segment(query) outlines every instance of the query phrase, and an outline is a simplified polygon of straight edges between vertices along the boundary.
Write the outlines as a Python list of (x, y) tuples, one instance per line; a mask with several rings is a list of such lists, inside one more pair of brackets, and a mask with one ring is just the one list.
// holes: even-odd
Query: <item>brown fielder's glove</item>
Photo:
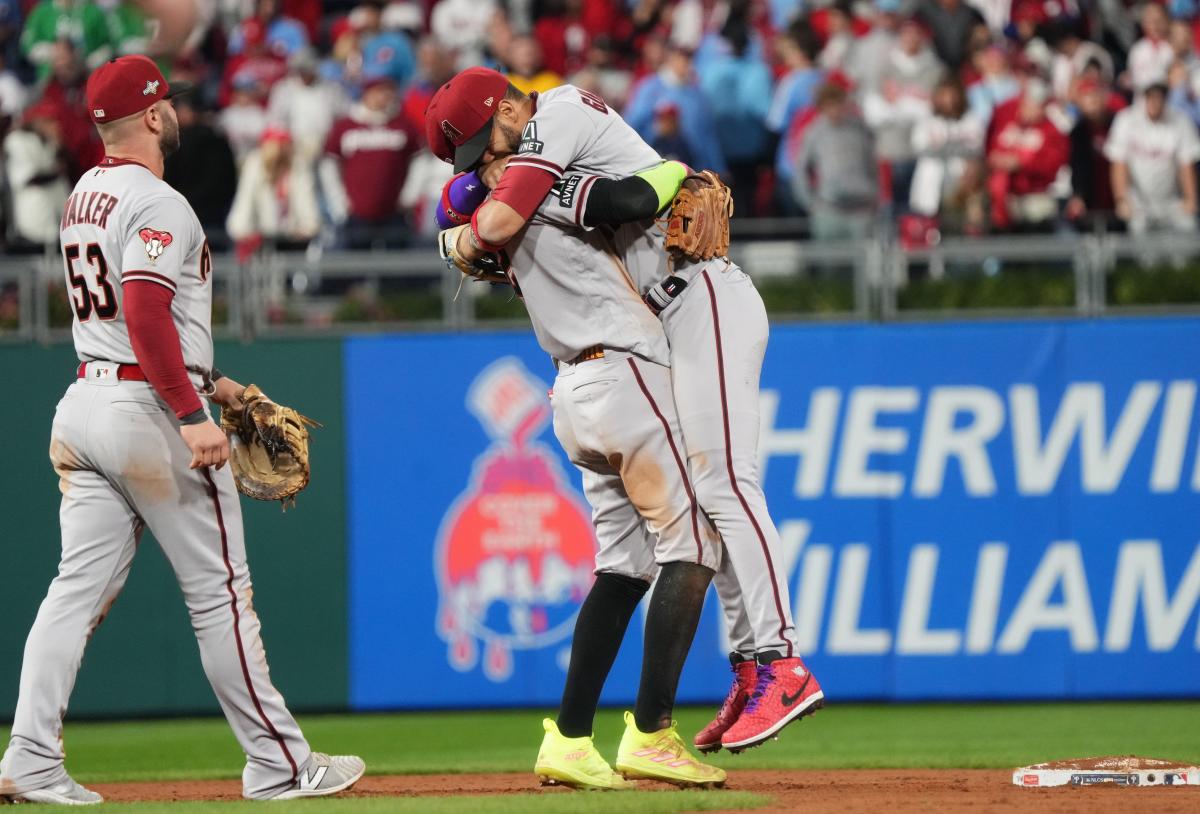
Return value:
[(706, 260), (727, 255), (729, 245), (729, 220), (733, 213), (732, 192), (713, 171), (705, 170), (687, 176), (672, 203), (666, 226), (666, 248), (683, 257), (693, 260)]
[(230, 436), (230, 464), (237, 488), (241, 493), (258, 500), (280, 500), (285, 511), (289, 505), (295, 505), (295, 495), (306, 487), (310, 478), (308, 427), (321, 427), (319, 423), (302, 415), (293, 409), (273, 402), (254, 384), (246, 387), (240, 398), (242, 403), (240, 409), (222, 409), (221, 426)]
[(472, 263), (460, 255), (457, 249), (457, 244), (460, 234), (466, 229), (470, 240), (470, 224), (463, 224), (440, 232), (438, 236), (439, 255), (447, 264), (449, 268), (456, 269), (466, 276), (485, 282), (508, 284), (509, 280), (498, 257), (493, 253), (487, 253)]

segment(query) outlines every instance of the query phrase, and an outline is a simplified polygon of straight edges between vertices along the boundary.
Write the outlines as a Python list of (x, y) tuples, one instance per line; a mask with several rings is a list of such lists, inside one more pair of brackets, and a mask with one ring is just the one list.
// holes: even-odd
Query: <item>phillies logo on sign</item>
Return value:
[(145, 244), (146, 253), (151, 263), (155, 262), (162, 254), (165, 249), (172, 243), (173, 239), (171, 233), (147, 228), (145, 228), (139, 231), (139, 236)]
[[(437, 631), (448, 645), (448, 663), (459, 672), (474, 670), (482, 658), (482, 670), (491, 681), (502, 682), (513, 674), (513, 650), (541, 650), (568, 641), (580, 606), (592, 584), (596, 545), (587, 508), (567, 483), (554, 452), (534, 439), (544, 430), (551, 414), (544, 383), (528, 372), (517, 358), (505, 357), (486, 367), (470, 386), (466, 402), (493, 440), (476, 461), (470, 484), (445, 514), (438, 537), (434, 564), (440, 597)], [(569, 657), (569, 646), (564, 646), (554, 655), (564, 670)]]

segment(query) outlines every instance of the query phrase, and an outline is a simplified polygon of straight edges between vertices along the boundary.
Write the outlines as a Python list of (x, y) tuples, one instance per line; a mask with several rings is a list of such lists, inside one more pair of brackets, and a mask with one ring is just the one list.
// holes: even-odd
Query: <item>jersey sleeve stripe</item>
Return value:
[(582, 226), (583, 215), (586, 207), (587, 198), (591, 187), (595, 181), (597, 176), (590, 176), (585, 180), (579, 193), (579, 200), (576, 207), (575, 216), (575, 222), (577, 226)]
[(552, 162), (542, 159), (530, 156), (519, 156), (511, 159), (508, 166), (526, 165), (545, 170), (553, 175), (557, 177), (561, 177), (563, 173), (563, 168)]
[(167, 276), (146, 270), (134, 270), (122, 273), (122, 285), (128, 282), (137, 280), (157, 283), (166, 287), (173, 291), (177, 289), (176, 283)]

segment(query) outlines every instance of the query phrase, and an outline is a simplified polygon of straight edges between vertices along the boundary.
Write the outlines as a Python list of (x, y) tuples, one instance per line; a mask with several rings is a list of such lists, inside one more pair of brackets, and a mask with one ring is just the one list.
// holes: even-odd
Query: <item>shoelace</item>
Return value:
[(658, 739), (654, 747), (660, 751), (668, 754), (677, 759), (683, 756), (685, 749), (684, 745), (674, 726), (664, 731), (664, 735)]
[(722, 712), (727, 712), (735, 703), (738, 696), (743, 690), (736, 668), (733, 668), (734, 676), (734, 681), (722, 706)]
[(769, 664), (765, 665), (758, 665), (756, 671), (756, 684), (754, 689), (751, 693), (744, 712), (751, 713), (756, 711), (763, 697), (767, 693), (770, 684), (774, 682), (774, 674)]

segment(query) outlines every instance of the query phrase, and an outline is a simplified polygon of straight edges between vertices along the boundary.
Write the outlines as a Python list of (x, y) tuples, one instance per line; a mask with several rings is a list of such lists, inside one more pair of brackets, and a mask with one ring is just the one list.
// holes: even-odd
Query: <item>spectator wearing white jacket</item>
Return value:
[(1113, 195), (1118, 216), (1128, 222), (1130, 232), (1136, 235), (1154, 231), (1196, 232), (1197, 188), (1195, 165), (1200, 158), (1200, 139), (1191, 118), (1166, 106), (1166, 83), (1155, 83), (1146, 88), (1141, 100), (1116, 115), (1105, 146), (1105, 154), (1111, 163)]
[(35, 105), (25, 112), (24, 126), (10, 132), (4, 140), (4, 165), (12, 195), (13, 208), (11, 223), (14, 238), (28, 243), (42, 245), (57, 241), (61, 214), (70, 190), (65, 171), (59, 128), (53, 107), (43, 103)]
[(1140, 23), (1144, 36), (1135, 43), (1129, 52), (1127, 61), (1129, 78), (1134, 90), (1140, 93), (1154, 83), (1166, 81), (1168, 72), (1175, 59), (1175, 53), (1168, 39), (1169, 21), (1166, 10), (1160, 5), (1149, 3), (1143, 7)]
[(943, 71), (943, 66), (928, 46), (922, 29), (914, 21), (905, 21), (900, 26), (896, 41), (885, 56), (886, 67), (878, 87), (863, 93), (862, 112), (867, 125), (874, 131), (877, 157), (891, 172), (891, 200), (902, 205), (908, 199), (915, 158), (912, 143), (912, 130), (914, 123), (928, 115), (932, 90)]
[(311, 162), (296, 160), (292, 139), (287, 131), (272, 128), (263, 133), (261, 146), (247, 155), (240, 174), (237, 191), (226, 224), (230, 236), (239, 243), (255, 245), (263, 239), (286, 244), (306, 243), (318, 235), (321, 223), (315, 176)]
[(297, 159), (315, 162), (322, 153), (326, 139), (334, 121), (345, 113), (350, 103), (341, 84), (318, 76), (319, 61), (316, 54), (311, 48), (305, 47), (295, 52), (289, 59), (289, 74), (273, 86), (269, 96), (267, 119), (269, 126), (292, 132), (294, 141)]
[(917, 160), (909, 200), (910, 208), (918, 215), (933, 218), (950, 211), (963, 216), (968, 229), (981, 228), (984, 218), (982, 161), (986, 126), (969, 109), (963, 88), (954, 77), (946, 77), (933, 90), (932, 110), (915, 124), (912, 134), (913, 147)]
[(443, 0), (434, 5), (431, 13), (430, 24), (431, 33), (440, 43), (458, 54), (459, 70), (484, 63), (484, 50), (497, 9), (493, 0)]

